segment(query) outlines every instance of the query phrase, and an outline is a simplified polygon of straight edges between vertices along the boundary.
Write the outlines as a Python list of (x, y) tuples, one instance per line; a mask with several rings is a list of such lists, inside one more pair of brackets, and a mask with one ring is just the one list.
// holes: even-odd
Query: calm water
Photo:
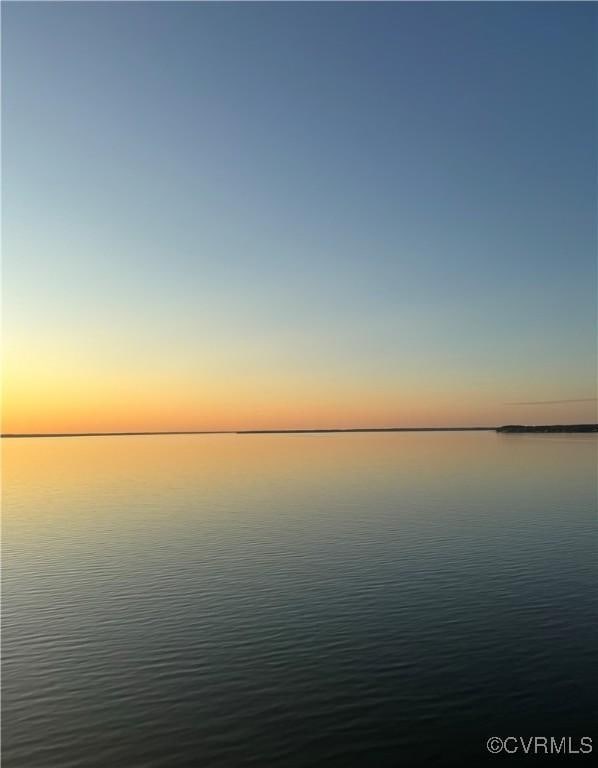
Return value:
[(5, 768), (248, 766), (392, 766), (443, 765), (459, 759), (486, 762), (485, 741), (490, 735), (593, 735), (596, 743), (597, 638), (597, 437), (500, 435), (492, 433), (407, 433), (397, 434), (125, 437), (3, 440), (4, 488), (3, 704)]

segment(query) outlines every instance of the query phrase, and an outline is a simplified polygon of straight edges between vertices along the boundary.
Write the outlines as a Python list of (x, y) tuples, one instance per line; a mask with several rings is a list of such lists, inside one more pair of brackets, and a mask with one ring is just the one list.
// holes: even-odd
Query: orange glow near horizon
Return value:
[[(507, 423), (576, 423), (596, 421), (596, 401), (552, 403), (544, 405), (511, 405), (531, 386), (517, 388), (500, 380), (485, 388), (470, 384), (456, 372), (443, 367), (434, 376), (426, 371), (405, 370), (391, 376), (380, 376), (375, 369), (352, 372), (330, 366), (311, 369), (306, 366), (276, 365), (276, 358), (251, 364), (235, 346), (223, 360), (221, 350), (206, 350), (204, 367), (188, 363), (180, 352), (157, 367), (150, 353), (131, 355), (132, 343), (111, 339), (110, 352), (84, 349), (82, 344), (56, 348), (46, 340), (35, 346), (30, 338), (22, 338), (5, 352), (2, 400), (2, 434), (152, 431), (204, 431), (262, 429), (316, 429), (320, 428), (494, 426)], [(551, 392), (546, 386), (537, 399), (550, 399)], [(27, 358), (22, 351), (32, 350)]]
[(3, 389), (3, 433), (47, 433), (52, 432), (210, 430), (359, 427), (364, 426), (412, 426), (449, 425), (457, 419), (467, 419), (466, 409), (451, 409), (449, 403), (436, 401), (432, 407), (430, 398), (423, 395), (341, 391), (338, 395), (323, 388), (320, 392), (291, 382), (274, 391), (255, 383), (213, 382), (202, 387), (158, 380), (138, 383), (133, 379), (106, 377), (103, 381), (66, 378), (62, 381), (37, 379), (35, 386), (26, 381), (9, 381)]
[(372, 387), (356, 391), (321, 387), (320, 391), (296, 382), (277, 382), (278, 390), (255, 382), (213, 381), (200, 385), (159, 379), (142, 382), (123, 376), (92, 379), (82, 377), (46, 378), (40, 376), (35, 381), (10, 379), (4, 384), (2, 430), (3, 434), (93, 432), (289, 429), (371, 427), (492, 426), (503, 423), (526, 423), (591, 422), (595, 420), (596, 403), (586, 403), (514, 408), (508, 405), (496, 406), (492, 400), (475, 393), (403, 390), (375, 392)]

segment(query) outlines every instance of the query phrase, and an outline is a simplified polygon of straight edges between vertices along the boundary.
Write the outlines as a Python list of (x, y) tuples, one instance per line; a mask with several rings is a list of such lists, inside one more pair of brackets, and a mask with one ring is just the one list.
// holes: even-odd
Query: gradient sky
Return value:
[(410, 426), (596, 421), (596, 325), (597, 11), (594, 3), (398, 4), (3, 3), (3, 160), (4, 432), (394, 425)]

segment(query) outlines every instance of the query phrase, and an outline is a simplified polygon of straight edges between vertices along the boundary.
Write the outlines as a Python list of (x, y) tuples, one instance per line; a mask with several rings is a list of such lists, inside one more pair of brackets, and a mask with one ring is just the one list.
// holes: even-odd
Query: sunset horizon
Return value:
[(414, 0), (0, 0), (2, 51), (2, 352), (0, 432), (2, 483), (2, 768), (444, 768), (494, 765), (496, 757), (589, 756), (595, 750), (597, 670), (598, 336), (598, 2)]

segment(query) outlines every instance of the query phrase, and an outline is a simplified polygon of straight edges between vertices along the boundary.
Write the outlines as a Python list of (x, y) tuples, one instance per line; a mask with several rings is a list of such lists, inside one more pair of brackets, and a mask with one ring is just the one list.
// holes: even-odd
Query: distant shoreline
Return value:
[(522, 433), (589, 433), (598, 432), (598, 424), (575, 424), (573, 425), (508, 425), (495, 428), (496, 432), (513, 434)]
[(587, 433), (598, 432), (598, 424), (576, 424), (572, 425), (508, 425), (496, 427), (483, 426), (467, 427), (378, 427), (352, 428), (288, 429), (215, 430), (195, 430), (98, 432), (64, 433), (4, 433), (0, 437), (11, 439), (41, 438), (88, 437), (183, 435), (209, 435), (230, 434), (239, 435), (272, 434), (365, 433), (418, 432), (490, 431), (512, 434), (523, 433)]
[(109, 432), (55, 433), (7, 433), (0, 435), (3, 438), (82, 437), (138, 436), (181, 435), (216, 435), (225, 434), (240, 435), (263, 434), (306, 434), (329, 433), (358, 433), (381, 432), (420, 432), (443, 431), (493, 431), (496, 427), (427, 427), (417, 428), (389, 427), (373, 428), (366, 427), (364, 428), (277, 429), (225, 430), (199, 430), (139, 431)]

